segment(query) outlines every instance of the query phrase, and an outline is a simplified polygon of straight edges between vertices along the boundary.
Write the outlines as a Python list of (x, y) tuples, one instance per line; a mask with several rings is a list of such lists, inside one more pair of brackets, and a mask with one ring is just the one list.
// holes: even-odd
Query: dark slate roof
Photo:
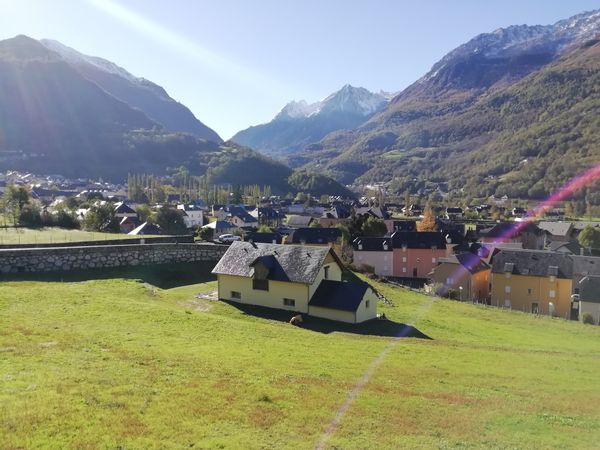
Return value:
[(584, 256), (579, 256), (571, 255), (571, 259), (573, 260), (573, 273), (579, 275), (589, 275), (600, 276), (600, 257)]
[(346, 311), (356, 311), (358, 308), (366, 292), (370, 287), (367, 283), (359, 282), (345, 282), (329, 280), (323, 280), (317, 289), (309, 302), (309, 306), (315, 306)]
[(326, 247), (299, 246), (242, 242), (238, 241), (232, 243), (224, 255), (211, 272), (215, 274), (232, 275), (246, 277), (252, 277), (254, 273), (253, 264), (262, 257), (269, 257), (272, 265), (268, 279), (308, 284), (313, 283), (328, 254), (332, 255), (335, 260), (342, 266), (337, 257), (331, 249)]
[(580, 300), (586, 302), (600, 303), (600, 276), (585, 276), (579, 283), (579, 292)]
[(308, 244), (326, 244), (335, 243), (338, 239), (342, 237), (342, 233), (340, 229), (336, 228), (299, 228), (293, 232), (291, 236), (291, 243), (295, 244), (299, 244), (303, 243)]
[(571, 255), (560, 253), (545, 251), (507, 250), (502, 250), (494, 256), (492, 264), (492, 271), (495, 273), (503, 273), (508, 272), (519, 275), (546, 277), (553, 275), (559, 278), (567, 279), (572, 278), (573, 272), (573, 260)]
[[(354, 240), (352, 244), (355, 251), (392, 251), (392, 239), (389, 237), (359, 237)], [(359, 249), (359, 245), (362, 244), (362, 248)], [(387, 250), (385, 247), (387, 243)]]
[(389, 219), (389, 213), (383, 209), (379, 207), (371, 207), (365, 206), (367, 207), (363, 207), (355, 208), (355, 215), (367, 215), (375, 217), (382, 219)]
[(275, 219), (279, 218), (283, 216), (280, 212), (271, 207), (258, 207), (256, 212), (258, 217), (262, 218)]
[(538, 223), (538, 227), (554, 236), (567, 236), (572, 232), (573, 227), (572, 223), (568, 222), (559, 222), (543, 221)]
[(136, 214), (136, 211), (123, 202), (122, 202), (115, 204), (115, 211), (114, 209), (115, 214)]
[(262, 243), (273, 243), (274, 240), (276, 244), (281, 244), (282, 240), (282, 235), (279, 233), (257, 232), (252, 232), (245, 235), (245, 240), (249, 242)]
[(460, 207), (447, 207), (446, 209), (446, 213), (453, 214), (461, 214), (464, 212), (462, 208)]
[(242, 207), (236, 206), (230, 206), (228, 212), (231, 217), (237, 217), (245, 223), (253, 223), (257, 222), (257, 219), (248, 213), (246, 209)]
[(140, 221), (137, 217), (127, 216), (126, 216), (121, 219), (120, 224), (121, 225), (127, 224), (131, 224), (137, 227), (138, 226), (139, 226), (141, 222)]
[(479, 232), (482, 237), (493, 238), (513, 238), (525, 232), (528, 232), (538, 234), (542, 233), (538, 226), (530, 222), (502, 222), (504, 223), (499, 223), (491, 228), (484, 229)]
[(397, 231), (391, 235), (393, 248), (401, 248), (405, 246), (410, 249), (430, 249), (434, 247), (438, 249), (446, 249), (446, 239), (440, 232), (407, 232)]
[(481, 258), (474, 254), (469, 252), (457, 254), (450, 258), (447, 258), (451, 261), (453, 259), (467, 269), (470, 273), (474, 274), (485, 270), (490, 269), (490, 266), (484, 262)]
[(585, 254), (589, 253), (576, 241), (565, 242), (561, 241), (555, 241), (550, 243), (549, 250), (551, 251), (566, 250), (570, 253), (576, 255), (580, 255), (583, 248)]
[(290, 215), (287, 221), (287, 225), (291, 227), (306, 227), (313, 221), (313, 217), (309, 216), (295, 215)]
[(145, 222), (127, 234), (132, 235), (159, 235), (163, 234), (162, 231), (158, 225), (153, 224)]
[(334, 205), (329, 209), (324, 211), (321, 218), (340, 219), (344, 219), (350, 217), (351, 213), (351, 209), (344, 205)]

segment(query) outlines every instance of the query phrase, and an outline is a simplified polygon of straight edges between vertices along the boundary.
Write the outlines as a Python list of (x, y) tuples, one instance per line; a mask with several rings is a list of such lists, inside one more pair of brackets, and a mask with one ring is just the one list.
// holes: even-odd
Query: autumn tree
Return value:
[(430, 231), (437, 231), (437, 226), (435, 216), (431, 207), (429, 206), (425, 208), (423, 219), (417, 223), (417, 229), (419, 232)]

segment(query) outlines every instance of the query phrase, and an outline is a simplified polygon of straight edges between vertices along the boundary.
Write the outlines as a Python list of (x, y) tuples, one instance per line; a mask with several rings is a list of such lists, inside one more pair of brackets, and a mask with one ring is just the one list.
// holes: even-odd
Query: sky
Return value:
[(111, 60), (137, 76), (146, 78), (164, 87), (173, 98), (189, 107), (197, 118), (227, 139), (241, 129), (271, 120), (284, 105), (292, 100), (318, 101), (347, 84), (364, 87), (372, 91), (400, 91), (422, 76), (446, 53), (479, 34), (515, 24), (549, 24), (581, 12), (600, 8), (598, 0), (551, 1), (547, 0), (415, 0), (373, 0), (360, 2), (355, 0), (169, 0), (0, 0), (0, 40), (24, 34), (37, 39), (46, 38), (55, 39), (83, 53)]

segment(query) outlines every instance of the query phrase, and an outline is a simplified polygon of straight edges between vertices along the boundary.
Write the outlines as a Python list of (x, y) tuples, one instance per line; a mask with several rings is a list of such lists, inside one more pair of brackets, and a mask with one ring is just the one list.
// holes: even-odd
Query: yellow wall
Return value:
[(324, 279), (324, 268), (325, 266), (329, 267), (329, 280), (340, 281), (342, 280), (342, 272), (341, 268), (331, 255), (327, 255), (323, 266), (319, 271), (314, 283), (309, 287), (309, 298), (311, 298), (323, 279)]
[[(552, 282), (550, 277), (543, 277), (527, 276), (510, 274), (508, 279), (504, 273), (492, 273), (492, 305), (501, 307), (505, 305), (505, 300), (510, 300), (511, 304), (511, 308), (532, 313), (532, 303), (538, 303), (540, 314), (549, 315), (549, 302), (554, 303), (554, 316), (564, 317), (570, 315), (571, 299), (571, 288), (572, 280), (555, 278)], [(555, 291), (555, 297), (551, 299), (550, 294), (551, 289)], [(505, 292), (506, 286), (510, 286), (510, 293)], [(527, 290), (531, 289), (531, 293)]]
[(354, 312), (350, 311), (345, 311), (315, 306), (311, 306), (309, 314), (313, 316), (333, 320), (342, 322), (351, 323), (355, 323), (355, 316)]
[[(255, 290), (252, 287), (252, 278), (218, 274), (219, 298), (240, 303), (263, 306), (273, 308), (307, 313), (309, 297), (308, 294), (308, 285), (299, 283), (283, 282), (269, 280), (269, 291)], [(284, 306), (283, 298), (295, 299), (295, 307)], [(231, 291), (236, 291), (242, 294), (241, 300), (231, 298)]]
[[(377, 302), (378, 300), (375, 294), (371, 288), (368, 288), (363, 298), (363, 300), (359, 306), (356, 312), (356, 319), (357, 323), (363, 322), (369, 320), (376, 318), (377, 314)], [(366, 306), (366, 301), (369, 300), (370, 304), (368, 308)]]

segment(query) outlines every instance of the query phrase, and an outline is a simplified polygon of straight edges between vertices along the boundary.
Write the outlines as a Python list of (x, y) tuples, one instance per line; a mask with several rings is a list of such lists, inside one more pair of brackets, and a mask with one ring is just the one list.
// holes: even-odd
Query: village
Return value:
[(232, 203), (210, 204), (201, 199), (179, 194), (165, 194), (162, 202), (148, 205), (136, 203), (129, 198), (128, 186), (79, 180), (73, 181), (55, 177), (40, 179), (28, 174), (8, 173), (0, 182), (2, 190), (25, 188), (31, 198), (20, 206), (38, 205), (40, 218), (55, 216), (69, 207), (74, 227), (95, 226), (89, 219), (103, 209), (108, 215), (103, 221), (112, 224), (110, 231), (132, 237), (191, 236), (178, 242), (207, 242), (230, 246), (212, 272), (218, 277), (218, 297), (224, 300), (277, 309), (344, 322), (357, 323), (378, 318), (377, 307), (378, 296), (368, 283), (346, 274), (360, 273), (372, 278), (454, 300), (596, 324), (600, 324), (600, 259), (597, 246), (600, 222), (575, 220), (565, 217), (564, 207), (545, 211), (544, 217), (533, 217), (526, 207), (512, 207), (508, 198), (491, 198), (487, 204), (445, 206), (387, 202), (382, 195), (356, 199), (322, 196), (318, 201), (298, 194), (297, 198), (260, 197), (255, 204)]

